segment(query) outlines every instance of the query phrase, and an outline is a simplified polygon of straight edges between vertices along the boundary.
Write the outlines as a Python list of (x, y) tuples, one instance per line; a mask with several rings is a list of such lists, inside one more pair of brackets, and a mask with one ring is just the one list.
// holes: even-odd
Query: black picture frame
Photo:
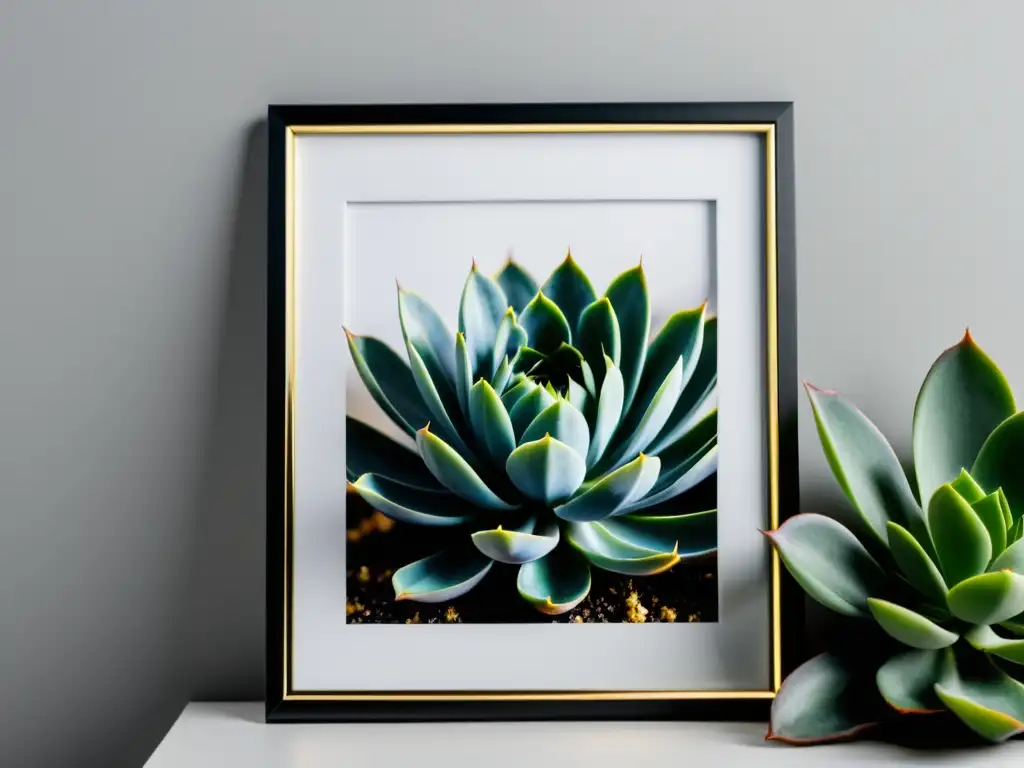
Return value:
[[(290, 500), (290, 453), (287, 449), (289, 412), (286, 291), (288, 247), (286, 219), (289, 192), (287, 186), (289, 143), (297, 127), (347, 125), (630, 124), (730, 125), (743, 132), (745, 126), (757, 126), (769, 148), (764, 168), (766, 183), (774, 185), (775, 243), (774, 295), (776, 328), (765, 328), (765, 343), (775, 342), (774, 399), (766, 387), (769, 409), (776, 414), (775, 463), (765, 494), (773, 494), (776, 525), (799, 510), (797, 412), (798, 407), (793, 105), (789, 102), (725, 102), (717, 103), (601, 103), (381, 105), (271, 105), (268, 110), (269, 140), (267, 387), (267, 510), (266, 721), (275, 722), (481, 720), (677, 719), (714, 720), (767, 720), (772, 697), (743, 698), (725, 691), (695, 698), (598, 698), (499, 693), (491, 697), (460, 697), (458, 692), (437, 696), (372, 696), (343, 700), (330, 696), (299, 696), (286, 688), (290, 661), (286, 648), (289, 620), (285, 593), (290, 587), (290, 543), (286, 538)], [(772, 552), (772, 563), (777, 609), (773, 655), (773, 694), (783, 678), (804, 660), (802, 592)]]

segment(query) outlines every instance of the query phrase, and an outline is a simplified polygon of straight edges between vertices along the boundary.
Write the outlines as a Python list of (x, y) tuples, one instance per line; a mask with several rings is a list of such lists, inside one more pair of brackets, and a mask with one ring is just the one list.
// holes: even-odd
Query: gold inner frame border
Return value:
[(464, 691), (324, 692), (296, 691), (291, 688), (291, 640), (292, 630), (291, 591), (294, 448), (295, 336), (295, 138), (300, 135), (387, 134), (646, 133), (749, 133), (764, 136), (766, 358), (768, 399), (768, 440), (769, 522), (772, 529), (779, 525), (779, 463), (778, 368), (776, 157), (775, 125), (771, 123), (579, 123), (527, 123), (519, 124), (295, 125), (285, 127), (285, 269), (286, 273), (285, 392), (285, 497), (283, 543), (284, 549), (284, 598), (282, 691), (284, 700), (313, 702), (564, 701), (745, 700), (774, 699), (782, 683), (781, 622), (781, 574), (778, 553), (771, 551), (771, 679), (769, 688), (762, 690), (643, 690), (589, 691)]

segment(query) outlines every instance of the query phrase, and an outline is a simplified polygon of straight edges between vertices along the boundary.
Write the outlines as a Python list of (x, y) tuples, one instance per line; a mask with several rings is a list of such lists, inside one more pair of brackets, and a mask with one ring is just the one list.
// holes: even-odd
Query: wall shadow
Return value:
[(263, 699), (265, 602), (265, 438), (267, 143), (267, 125), (261, 119), (246, 130), (237, 185), (218, 340), (214, 348), (212, 400), (206, 440), (198, 448), (202, 461), (193, 564), (186, 613), (188, 623), (186, 656), (194, 700)]

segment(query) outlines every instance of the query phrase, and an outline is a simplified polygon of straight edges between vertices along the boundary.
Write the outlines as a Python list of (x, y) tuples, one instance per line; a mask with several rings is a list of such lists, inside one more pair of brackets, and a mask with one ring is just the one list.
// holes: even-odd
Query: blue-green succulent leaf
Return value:
[(900, 642), (913, 648), (934, 650), (951, 646), (960, 636), (942, 627), (921, 614), (891, 602), (877, 598), (868, 598), (867, 603), (872, 616), (885, 632)]
[(823, 449), (838, 483), (868, 528), (883, 546), (887, 541), (886, 523), (892, 520), (904, 526), (921, 540), (924, 536), (923, 517), (896, 454), (877, 427), (851, 403), (837, 393), (819, 390), (808, 385), (807, 389)]
[(523, 433), (520, 439), (521, 444), (540, 440), (547, 434), (572, 448), (582, 459), (586, 457), (590, 441), (589, 427), (583, 414), (564, 398), (559, 397), (535, 418)]
[(535, 385), (528, 392), (518, 399), (514, 406), (509, 409), (509, 413), (517, 441), (519, 442), (524, 432), (537, 416), (554, 403), (556, 398), (549, 393), (545, 388)]
[(516, 372), (531, 374), (547, 361), (548, 356), (527, 345), (523, 345), (518, 351), (514, 368)]
[(675, 552), (679, 558), (691, 558), (711, 553), (717, 549), (717, 510), (712, 509), (694, 513), (669, 516), (628, 515), (615, 517), (601, 522), (602, 527), (619, 540), (633, 546), (661, 553)]
[[(969, 504), (973, 504), (986, 496), (985, 492), (971, 476), (966, 469), (961, 469), (957, 477), (950, 482), (951, 487), (965, 499)], [(925, 500), (930, 500), (931, 494)]]
[(538, 387), (536, 383), (522, 374), (517, 374), (518, 382), (513, 379), (512, 385), (502, 394), (501, 399), (507, 410), (511, 413), (511, 411), (521, 398)]
[(474, 378), (483, 377), (489, 379), (493, 376), (495, 368), (496, 343), (499, 327), (509, 305), (505, 295), (498, 283), (481, 273), (475, 262), (464, 285), (459, 312), (459, 330), (465, 337), (473, 367)]
[(526, 330), (529, 347), (543, 354), (550, 353), (558, 349), (562, 343), (571, 344), (571, 333), (568, 322), (558, 306), (542, 292), (538, 292), (524, 309), (519, 319), (519, 324)]
[(580, 603), (589, 593), (591, 582), (590, 569), (587, 561), (570, 547), (562, 546), (555, 549), (543, 557), (520, 566), (517, 579), (517, 587), (520, 595), (536, 609), (547, 615), (557, 615), (565, 613)]
[(971, 472), (974, 478), (985, 488), (991, 490), (999, 488), (1004, 492), (1015, 521), (1024, 516), (1024, 471), (1022, 471), (1022, 457), (1024, 457), (1024, 410), (1002, 422), (986, 439), (980, 450)]
[(581, 361), (581, 372), (584, 386), (588, 393), (593, 398), (597, 398), (599, 392), (601, 388), (598, 385), (593, 371), (587, 360)]
[(513, 484), (526, 496), (549, 505), (558, 504), (569, 498), (582, 484), (586, 470), (583, 458), (570, 446), (547, 435), (538, 440), (521, 444), (507, 459), (506, 471)]
[(497, 496), (484, 482), (469, 464), (450, 446), (425, 428), (417, 432), (417, 444), (420, 454), (428, 468), (441, 484), (460, 497), (486, 509), (497, 510), (510, 510), (516, 507)]
[(649, 448), (649, 452), (659, 454), (667, 446), (676, 442), (699, 421), (714, 404), (717, 381), (717, 317), (706, 317), (704, 321), (702, 342), (697, 363), (665, 426)]
[(570, 253), (549, 277), (539, 291), (549, 297), (561, 310), (571, 329), (576, 329), (583, 310), (595, 300), (595, 292), (588, 278), (573, 259)]
[(515, 312), (510, 305), (503, 316), (497, 330), (496, 337), (492, 353), (493, 354), (491, 374), (481, 370), (477, 375), (492, 378), (501, 365), (503, 359), (513, 360), (518, 354), (519, 350), (526, 341), (526, 331), (517, 322)]
[(638, 458), (611, 473), (586, 484), (566, 503), (554, 508), (554, 513), (562, 519), (579, 522), (601, 520), (615, 513), (633, 501), (641, 498), (649, 492), (657, 479), (661, 460), (641, 454)]
[(491, 461), (495, 466), (503, 467), (510, 453), (514, 450), (516, 443), (511, 420), (499, 396), (487, 381), (481, 378), (471, 389), (469, 398), (470, 422), (479, 445), (484, 447)]
[(666, 571), (678, 563), (680, 559), (677, 551), (657, 552), (647, 548), (635, 546), (615, 537), (599, 522), (570, 523), (566, 534), (568, 542), (586, 557), (591, 564), (603, 570), (633, 576), (643, 576), (652, 575)]
[[(994, 492), (980, 500), (971, 504), (971, 506), (988, 531), (992, 545), (992, 556), (997, 557), (1006, 547), (1006, 536), (1007, 530), (999, 498), (998, 492)], [(1024, 457), (1022, 457), (1022, 467), (1024, 467)]]
[(660, 491), (672, 485), (681, 477), (692, 469), (695, 464), (717, 444), (718, 409), (716, 408), (694, 424), (693, 428), (674, 443), (664, 448), (657, 455), (662, 459), (662, 470), (655, 490)]
[(379, 475), (365, 474), (349, 485), (350, 490), (356, 492), (372, 507), (393, 520), (417, 525), (436, 526), (452, 526), (460, 524), (472, 518), (474, 509), (461, 499), (444, 491), (412, 487)]
[(468, 447), (459, 435), (459, 431), (452, 419), (453, 415), (461, 421), (457, 406), (450, 413), (438, 392), (424, 362), (413, 345), (409, 343), (407, 347), (413, 378), (418, 388), (420, 394), (426, 404), (435, 423), (435, 428), (464, 458), (471, 459), (472, 455)]
[(512, 374), (512, 371), (508, 356), (506, 356), (499, 365), (491, 382), (493, 389), (500, 395), (505, 391)]
[(1019, 539), (1012, 544), (992, 562), (989, 568), (990, 571), (996, 571), (1006, 569), (1024, 575), (1024, 539)]
[(809, 745), (848, 739), (876, 724), (883, 713), (874, 703), (874, 681), (852, 660), (828, 654), (821, 654), (805, 662), (786, 678), (772, 703), (770, 732), (766, 738), (796, 745)]
[(947, 657), (952, 651), (948, 649), (936, 650), (913, 650), (894, 655), (879, 668), (876, 674), (876, 682), (879, 691), (891, 707), (902, 713), (924, 714), (941, 711), (946, 709), (934, 692), (934, 685), (941, 680)]
[(890, 521), (887, 526), (889, 549), (897, 565), (910, 584), (936, 605), (946, 605), (947, 586), (938, 568), (918, 541), (911, 533), (898, 524)]
[(585, 415), (591, 412), (592, 399), (584, 387), (574, 380), (570, 378), (568, 382), (568, 388), (566, 396), (569, 402), (578, 410)]
[(346, 473), (348, 481), (353, 481), (363, 474), (370, 473), (381, 475), (408, 485), (435, 490), (442, 488), (427, 469), (420, 456), (362, 421), (346, 416)]
[(624, 401), (623, 412), (628, 413), (639, 384), (646, 356), (648, 337), (650, 330), (650, 304), (643, 267), (639, 265), (623, 273), (613, 280), (606, 292), (615, 314), (620, 329), (621, 357), (618, 366), (622, 374), (624, 385)]
[(584, 309), (577, 324), (574, 339), (595, 377), (595, 386), (599, 385), (606, 369), (603, 357), (608, 356), (617, 367), (621, 354), (621, 346), (619, 326), (610, 301), (607, 297), (601, 297)]
[(948, 484), (943, 484), (936, 490), (928, 504), (928, 525), (941, 569), (948, 585), (952, 587), (966, 579), (984, 572), (992, 556), (992, 544), (987, 529), (971, 506)]
[(536, 294), (538, 289), (537, 282), (521, 267), (510, 258), (496, 277), (496, 281), (503, 290), (510, 306), (514, 307), (515, 313), (520, 313)]
[(1024, 732), (1024, 684), (1015, 680), (994, 665), (987, 664), (968, 675), (962, 674), (951, 660), (946, 666), (941, 682), (935, 684), (935, 692), (945, 705), (966, 725), (988, 741), (1001, 742)]
[(623, 380), (620, 372), (615, 366), (612, 360), (606, 355), (603, 362), (605, 373), (597, 403), (590, 445), (586, 459), (587, 467), (594, 468), (602, 458), (620, 419), (624, 399)]
[(533, 561), (545, 556), (558, 544), (560, 537), (559, 527), (556, 521), (549, 517), (538, 530), (536, 517), (531, 517), (518, 527), (504, 529), (499, 525), (496, 529), (482, 530), (472, 534), (473, 543), (482, 553), (496, 561), (507, 564), (521, 564)]
[(1005, 638), (997, 634), (990, 626), (980, 625), (974, 627), (965, 634), (965, 639), (975, 648), (984, 652), (1015, 663), (1024, 665), (1024, 638)]
[(831, 610), (844, 615), (866, 617), (868, 613), (867, 600), (873, 593), (877, 594), (885, 583), (886, 573), (854, 534), (840, 523), (825, 516), (811, 513), (793, 516), (779, 528), (766, 534), (779, 554), (783, 563), (796, 580), (811, 597)]
[(936, 488), (955, 479), (962, 468), (972, 466), (985, 440), (997, 426), (1016, 411), (1013, 395), (1005, 377), (996, 365), (974, 341), (968, 331), (961, 342), (945, 351), (934, 363), (923, 382), (916, 401), (913, 425), (913, 443), (914, 465), (922, 501), (929, 499)]
[(473, 366), (462, 332), (457, 332), (456, 337), (456, 351), (455, 355), (456, 365), (455, 381), (456, 385), (456, 391), (461, 411), (464, 417), (469, 418), (469, 392), (472, 385), (472, 372)]
[(356, 336), (346, 331), (347, 340), (356, 369), (370, 394), (377, 403), (396, 424), (411, 435), (429, 420), (429, 412), (420, 395), (408, 365), (383, 342), (371, 337)]
[(423, 298), (412, 292), (399, 288), (398, 293), (399, 317), (404, 339), (407, 345), (412, 345), (416, 350), (446, 405), (450, 404), (454, 396), (453, 385), (455, 370), (453, 335), (441, 318)]
[(681, 473), (672, 472), (676, 479), (664, 488), (659, 488), (647, 496), (629, 505), (625, 511), (632, 512), (653, 507), (676, 497), (697, 486), (717, 471), (718, 459), (717, 436), (701, 448), (701, 452), (698, 458)]
[(480, 582), (493, 565), (493, 561), (469, 545), (443, 551), (401, 567), (392, 575), (392, 584), (397, 600), (409, 600), (428, 603), (438, 603), (450, 601), (468, 592)]
[[(619, 445), (609, 453), (613, 458), (604, 460), (600, 466), (615, 468), (630, 460), (646, 449), (664, 426), (680, 394), (683, 371), (683, 361), (679, 356), (646, 406), (643, 416), (631, 430), (620, 424), (613, 442)], [(638, 398), (638, 402), (642, 402), (644, 398)]]
[(951, 588), (947, 597), (947, 603), (950, 610), (957, 618), (972, 624), (996, 624), (1010, 619), (1024, 611), (1024, 575), (1017, 574), (1009, 570), (1000, 570), (971, 577)]

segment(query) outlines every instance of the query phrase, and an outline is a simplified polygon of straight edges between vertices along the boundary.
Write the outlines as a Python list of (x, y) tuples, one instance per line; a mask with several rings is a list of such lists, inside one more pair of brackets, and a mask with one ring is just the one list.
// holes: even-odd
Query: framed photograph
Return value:
[(267, 721), (409, 719), (764, 718), (784, 675), (799, 659), (801, 601), (761, 532), (797, 510), (795, 275), (792, 108), (787, 103), (271, 106), (269, 207)]

